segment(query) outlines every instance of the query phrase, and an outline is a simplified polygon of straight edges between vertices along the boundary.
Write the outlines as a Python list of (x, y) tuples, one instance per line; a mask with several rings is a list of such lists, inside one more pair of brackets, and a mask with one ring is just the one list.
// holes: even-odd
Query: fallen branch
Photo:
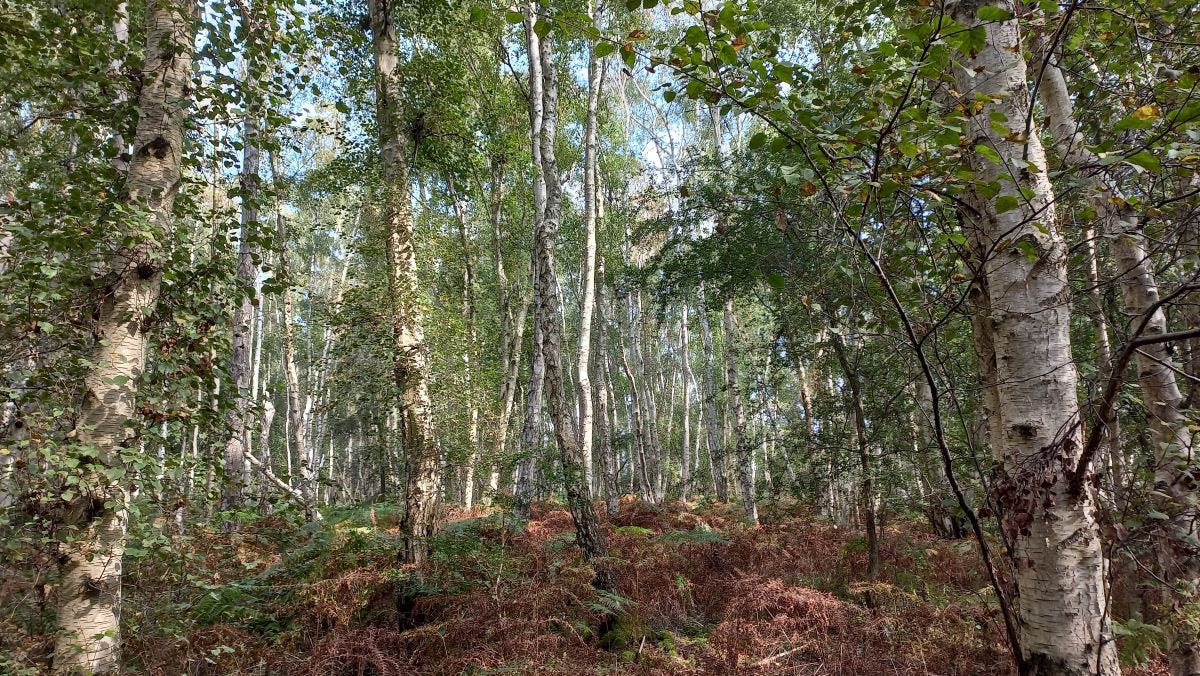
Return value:
[(304, 497), (302, 493), (282, 480), (267, 466), (263, 463), (251, 453), (245, 453), (244, 457), (253, 465), (261, 471), (262, 475), (289, 497), (308, 512), (314, 515), (314, 519), (318, 521), (321, 520), (320, 514)]
[(752, 664), (752, 668), (757, 668), (767, 666), (777, 661), (802, 650), (805, 646), (798, 646), (794, 648), (760, 660)]

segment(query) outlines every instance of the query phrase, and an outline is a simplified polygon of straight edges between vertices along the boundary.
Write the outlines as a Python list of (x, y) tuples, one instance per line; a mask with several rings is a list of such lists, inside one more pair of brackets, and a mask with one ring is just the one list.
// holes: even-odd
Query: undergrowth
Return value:
[[(136, 532), (128, 562), (123, 628), (127, 673), (154, 675), (266, 674), (397, 676), (411, 674), (1011, 674), (999, 610), (969, 541), (937, 540), (921, 523), (892, 520), (882, 537), (882, 570), (874, 581), (865, 579), (867, 553), (855, 532), (780, 506), (764, 512), (761, 526), (749, 529), (729, 505), (652, 505), (627, 498), (605, 526), (617, 582), (611, 593), (591, 588), (592, 570), (580, 560), (569, 513), (559, 505), (537, 505), (527, 523), (502, 513), (452, 513), (431, 544), (431, 560), (420, 568), (398, 565), (398, 508), (382, 504), (330, 510), (322, 527), (305, 526), (288, 514), (245, 518), (235, 534), (203, 529), (173, 534), (165, 521)], [(1156, 673), (1155, 633), (1136, 622), (1118, 625), (1128, 661), (1142, 674)], [(23, 655), (5, 673), (32, 673), (49, 646), (34, 643), (6, 655)], [(3, 587), (6, 598), (39, 593), (30, 580), (11, 580)]]

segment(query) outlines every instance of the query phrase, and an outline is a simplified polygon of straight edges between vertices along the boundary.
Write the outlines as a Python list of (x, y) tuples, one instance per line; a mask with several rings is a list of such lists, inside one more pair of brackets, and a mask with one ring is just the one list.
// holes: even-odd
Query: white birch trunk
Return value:
[(538, 12), (536, 3), (531, 1), (526, 7), (527, 51), (530, 61), (540, 60), (543, 104), (540, 130), (540, 171), (546, 187), (546, 206), (541, 225), (534, 238), (534, 256), (537, 273), (534, 287), (538, 305), (537, 321), (542, 330), (546, 401), (562, 466), (564, 487), (576, 532), (576, 539), (585, 560), (595, 567), (594, 585), (602, 589), (610, 589), (612, 580), (602, 561), (607, 555), (607, 546), (585, 484), (577, 431), (572, 420), (566, 396), (562, 355), (564, 341), (558, 282), (555, 266), (555, 247), (561, 215), (561, 191), (555, 147), (557, 131), (558, 79), (551, 40), (538, 40), (533, 26)]
[[(235, 402), (230, 414), (229, 435), (224, 447), (224, 482), (222, 488), (219, 509), (223, 511), (233, 511), (241, 505), (249, 477), (245, 457), (248, 451), (251, 386), (251, 335), (254, 305), (250, 290), (254, 289), (258, 272), (254, 261), (255, 253), (251, 242), (259, 221), (258, 190), (260, 165), (258, 105), (251, 105), (243, 125), (243, 163), (241, 181), (241, 229), (239, 240), (236, 277), (241, 297), (234, 310), (232, 321), (231, 378), (235, 393)], [(227, 521), (226, 528), (232, 527), (232, 521)], [(243, 20), (249, 19), (243, 11)]]
[[(977, 227), (990, 255), (983, 262), (992, 310), (987, 320), (995, 348), (999, 423), (993, 443), (1003, 462), (1004, 477), (999, 488), (1006, 510), (1006, 527), (1013, 537), (1020, 603), (1022, 652), (1026, 670), (1040, 674), (1114, 674), (1120, 672), (1109, 624), (1104, 578), (1104, 563), (1093, 497), (1087, 484), (1075, 495), (1068, 472), (1073, 472), (1081, 451), (1076, 372), (1070, 346), (1070, 290), (1066, 276), (1067, 248), (1057, 220), (1044, 152), (1034, 124), (1026, 137), (1024, 128), (1030, 105), (1020, 29), (1016, 19), (984, 21), (977, 16), (981, 5), (994, 6), (1014, 17), (1020, 10), (1014, 3), (1003, 0), (989, 3), (960, 2), (950, 7), (953, 18), (969, 27), (982, 26), (987, 41), (977, 54), (960, 55), (963, 64), (954, 66), (958, 91), (970, 93), (966, 106), (988, 97), (969, 120), (969, 136), (993, 149), (1001, 165), (976, 150), (971, 156), (977, 179), (999, 183), (999, 194), (982, 202)], [(996, 124), (1007, 126), (1009, 133), (1000, 133)]]
[(726, 298), (723, 308), (723, 321), (725, 337), (726, 373), (728, 384), (728, 395), (733, 417), (733, 430), (741, 496), (746, 518), (751, 524), (757, 525), (758, 519), (753, 461), (753, 450), (746, 438), (746, 420), (738, 370), (738, 355), (735, 317), (732, 298)]
[(692, 474), (692, 464), (690, 459), (691, 433), (691, 392), (692, 374), (690, 360), (689, 321), (689, 306), (685, 303), (681, 308), (680, 329), (680, 356), (682, 371), (682, 428), (680, 500), (686, 502), (690, 497), (693, 479)]
[(705, 364), (703, 379), (704, 414), (712, 480), (718, 501), (728, 502), (728, 486), (725, 470), (724, 452), (719, 436), (716, 400), (714, 343), (706, 308), (703, 302), (703, 290), (701, 290), (701, 301), (697, 312), (702, 331), (702, 339)]
[[(520, 518), (528, 518), (533, 489), (533, 480), (542, 431), (542, 398), (545, 376), (543, 309), (536, 287), (541, 274), (539, 257), (535, 254), (531, 259), (530, 282), (534, 289), (532, 351), (529, 383), (525, 392), (525, 407), (521, 441), (522, 458), (516, 469), (514, 511)], [(526, 43), (529, 66), (529, 107), (531, 156), (534, 162), (533, 191), (534, 204), (532, 226), (535, 237), (541, 232), (547, 204), (546, 181), (542, 166), (542, 128), (545, 115), (542, 68), (540, 56), (540, 39), (532, 29), (536, 8), (529, 4), (526, 9)]]
[(391, 0), (370, 0), (369, 18), (373, 41), (375, 64), (377, 121), (379, 128), (384, 189), (382, 208), (387, 237), (389, 291), (393, 302), (393, 370), (402, 406), (402, 436), (405, 452), (406, 476), (405, 509), (401, 525), (405, 541), (403, 559), (410, 563), (421, 563), (428, 555), (428, 539), (436, 529), (440, 484), (438, 449), (433, 435), (431, 405), (428, 390), (428, 359), (423, 326), (424, 318), (418, 283), (408, 163), (408, 144), (401, 109), (403, 95), (399, 67), (399, 48), (391, 15)]
[(467, 323), (467, 340), (463, 353), (465, 372), (465, 395), (468, 401), (468, 429), (467, 433), (470, 450), (463, 478), (463, 504), (468, 509), (472, 508), (476, 499), (475, 484), (477, 466), (480, 460), (479, 409), (475, 393), (474, 374), (478, 367), (477, 350), (478, 333), (477, 326), (477, 291), (473, 239), (470, 232), (469, 221), (466, 205), (461, 196), (456, 194), (452, 179), (449, 185), (460, 230), (460, 240), (464, 255), (463, 288), (463, 310)]
[[(1160, 296), (1154, 267), (1147, 249), (1138, 211), (1129, 205), (1114, 176), (1102, 167), (1078, 130), (1065, 78), (1057, 63), (1057, 55), (1043, 51), (1039, 91), (1048, 116), (1048, 126), (1063, 162), (1086, 182), (1088, 198), (1108, 239), (1116, 263), (1123, 308), (1135, 327), (1145, 322), (1144, 335), (1160, 335), (1168, 331), (1166, 315), (1158, 304)], [(1182, 407), (1183, 398), (1174, 373), (1178, 370), (1169, 342), (1157, 342), (1140, 347), (1135, 355), (1143, 401), (1146, 406), (1155, 455), (1153, 463), (1156, 490), (1168, 498), (1156, 500), (1158, 509), (1171, 517), (1165, 525), (1160, 556), (1166, 569), (1163, 573), (1183, 605), (1196, 603), (1200, 566), (1190, 552), (1196, 537), (1196, 518), (1200, 513), (1195, 506), (1191, 433)], [(1185, 676), (1200, 672), (1200, 638), (1195, 630), (1172, 625), (1168, 650), (1173, 676)]]
[[(80, 529), (80, 539), (66, 549), (60, 579), (54, 663), (55, 673), (111, 674), (120, 671), (120, 626), (122, 566), (127, 524), (127, 492), (122, 478), (124, 467), (123, 451), (135, 445), (135, 400), (147, 353), (146, 322), (158, 298), (161, 276), (153, 241), (124, 246), (109, 256), (99, 272), (108, 291), (97, 309), (96, 341), (90, 361), (95, 365), (84, 378), (85, 392), (75, 441), (96, 450), (99, 467), (96, 492), (76, 498), (68, 505), (67, 521)], [(127, 181), (129, 204), (144, 211), (151, 227), (169, 229), (174, 199), (180, 183), (186, 109), (192, 86), (192, 56), (197, 8), (193, 2), (152, 2), (147, 9), (146, 54), (138, 106), (139, 116)]]
[[(583, 462), (583, 470), (586, 493), (590, 498), (593, 475), (593, 394), (590, 376), (590, 360), (593, 312), (596, 300), (597, 214), (597, 189), (596, 174), (598, 169), (597, 156), (598, 149), (597, 112), (602, 87), (600, 62), (595, 53), (595, 40), (589, 40), (588, 73), (588, 94), (584, 138), (584, 224), (586, 236), (583, 284), (583, 296), (581, 301), (579, 339), (576, 373), (578, 386), (579, 434), (578, 444)], [(595, 14), (589, 1), (589, 14)]]

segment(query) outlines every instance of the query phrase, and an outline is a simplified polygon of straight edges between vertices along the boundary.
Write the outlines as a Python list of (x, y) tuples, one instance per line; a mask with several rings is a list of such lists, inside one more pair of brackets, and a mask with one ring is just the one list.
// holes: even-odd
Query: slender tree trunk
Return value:
[[(530, 279), (534, 297), (532, 349), (530, 379), (525, 394), (525, 410), (522, 434), (522, 458), (516, 470), (514, 511), (520, 518), (528, 518), (533, 491), (533, 476), (540, 453), (542, 429), (542, 401), (545, 376), (543, 307), (538, 289), (540, 275), (540, 260), (536, 254), (531, 259)], [(547, 205), (546, 178), (542, 166), (542, 129), (545, 116), (542, 69), (538, 36), (531, 31), (535, 7), (530, 3), (527, 8), (527, 49), (529, 64), (529, 102), (531, 155), (535, 165), (533, 181), (533, 229), (536, 241), (541, 231)]]
[[(589, 40), (588, 73), (588, 94), (584, 138), (584, 223), (586, 238), (583, 283), (583, 296), (581, 301), (578, 355), (576, 373), (578, 386), (579, 434), (578, 442), (583, 461), (585, 492), (590, 497), (593, 475), (593, 390), (590, 378), (590, 362), (593, 312), (596, 300), (597, 220), (597, 156), (598, 148), (597, 113), (601, 92), (603, 71), (595, 51), (595, 40)], [(589, 14), (598, 14), (592, 8), (589, 0)]]
[[(317, 484), (314, 469), (314, 449), (311, 444), (308, 435), (304, 412), (301, 402), (301, 386), (295, 351), (295, 327), (291, 283), (286, 222), (281, 210), (277, 210), (277, 222), (280, 251), (279, 271), (284, 282), (281, 294), (282, 322), (281, 330), (282, 342), (282, 364), (287, 400), (287, 421), (293, 443), (293, 449), (299, 469), (299, 479), (296, 494), (305, 510), (306, 516), (310, 521), (321, 521), (321, 516), (317, 508)], [(289, 464), (289, 479), (293, 470)]]
[(558, 281), (555, 269), (555, 247), (561, 214), (561, 191), (555, 147), (557, 128), (558, 79), (550, 35), (542, 41), (533, 29), (537, 6), (532, 0), (527, 6), (526, 37), (530, 63), (540, 59), (542, 81), (543, 115), (540, 127), (540, 168), (546, 188), (546, 207), (540, 229), (534, 237), (534, 257), (536, 261), (535, 295), (538, 303), (538, 322), (542, 329), (546, 403), (553, 424), (556, 443), (560, 453), (567, 502), (575, 524), (577, 541), (585, 560), (593, 564), (596, 572), (593, 584), (602, 589), (610, 589), (612, 582), (608, 568), (599, 561), (607, 556), (607, 546), (584, 481), (583, 462), (565, 392), (563, 361), (563, 334)]
[(703, 290), (701, 290), (701, 300), (697, 313), (701, 325), (705, 367), (703, 377), (704, 413), (707, 441), (711, 465), (711, 473), (715, 492), (719, 502), (728, 502), (728, 485), (725, 472), (725, 463), (723, 449), (719, 434), (716, 401), (714, 347), (712, 333), (703, 299)]
[[(1027, 72), (1018, 20), (980, 20), (978, 3), (959, 2), (950, 7), (953, 18), (969, 28), (982, 27), (987, 39), (976, 54), (960, 54), (963, 64), (954, 69), (958, 91), (971, 92), (971, 101), (982, 101), (982, 110), (968, 119), (968, 136), (991, 148), (1001, 161), (999, 165), (977, 150), (970, 158), (978, 180), (998, 183), (1000, 193), (983, 202), (977, 223), (990, 255), (983, 262), (990, 298), (990, 329), (996, 357), (999, 425), (992, 441), (1004, 463), (998, 492), (1005, 507), (1005, 526), (1013, 537), (1021, 617), (1021, 652), (1028, 673), (1061, 675), (1114, 674), (1119, 672), (1109, 622), (1104, 577), (1104, 563), (1094, 501), (1088, 481), (1076, 495), (1066, 474), (1075, 470), (1081, 451), (1077, 378), (1070, 344), (1070, 290), (1067, 279), (1067, 249), (1056, 218), (1053, 192), (1040, 139), (1033, 121), (1023, 130), (1029, 111)], [(1011, 17), (1021, 9), (1006, 0), (990, 3)], [(1012, 175), (1004, 167), (1031, 166)], [(1002, 134), (1000, 124), (1013, 130)]]
[(689, 305), (685, 303), (682, 307), (680, 322), (680, 357), (682, 369), (683, 390), (682, 395), (682, 432), (680, 501), (689, 501), (692, 490), (693, 472), (690, 456), (691, 438), (691, 384), (693, 379), (691, 365), (689, 334)]
[(737, 365), (739, 356), (737, 346), (736, 323), (732, 298), (726, 298), (723, 308), (723, 320), (725, 337), (726, 373), (729, 385), (728, 395), (733, 417), (735, 452), (737, 460), (741, 497), (747, 520), (753, 524), (758, 524), (753, 463), (753, 450), (746, 438), (746, 420)]
[[(258, 274), (253, 243), (259, 220), (260, 122), (261, 106), (257, 103), (258, 94), (254, 89), (257, 84), (247, 74), (245, 85), (248, 97), (255, 102), (250, 105), (243, 126), (243, 161), (240, 191), (241, 221), (236, 277), (241, 297), (234, 310), (231, 357), (231, 378), (235, 391), (235, 401), (230, 416), (229, 433), (224, 452), (224, 480), (219, 508), (223, 511), (233, 511), (241, 505), (249, 477), (245, 457), (249, 451), (251, 364), (251, 337), (254, 306), (253, 296)], [(242, 20), (247, 23), (253, 20), (248, 7), (243, 6)], [(228, 529), (234, 525), (231, 519), (223, 526)]]
[[(1089, 287), (1088, 296), (1092, 306), (1093, 317), (1092, 321), (1097, 350), (1096, 360), (1101, 373), (1110, 373), (1113, 358), (1109, 324), (1105, 312), (1095, 229), (1090, 227), (1085, 229), (1084, 235), (1087, 258), (1087, 270)], [(1100, 460), (1102, 465), (1107, 468), (1113, 496), (1120, 496), (1125, 480), (1125, 459), (1119, 421), (1115, 419), (1106, 425), (1104, 431), (1106, 452)]]
[[(270, 446), (270, 436), (276, 412), (276, 407), (269, 396), (262, 401), (262, 412), (260, 420), (259, 441), (259, 446), (261, 457), (260, 467), (264, 472), (272, 469), (273, 462)], [(267, 504), (265, 497), (267, 493), (264, 483), (259, 506)]]
[(635, 362), (641, 367), (642, 385), (639, 400), (643, 407), (642, 417), (646, 457), (645, 463), (650, 499), (656, 503), (662, 496), (662, 481), (661, 468), (662, 452), (658, 432), (659, 418), (658, 414), (655, 387), (657, 381), (656, 372), (656, 361), (653, 354), (652, 341), (646, 338), (650, 323), (646, 318), (643, 308), (642, 295), (640, 290), (633, 294), (632, 306), (637, 322), (631, 327), (630, 336)]
[[(318, 421), (312, 425), (315, 430), (314, 448), (324, 448), (328, 440), (330, 450), (328, 467), (323, 460), (317, 474), (319, 480), (321, 475), (327, 476), (328, 482), (323, 488), (327, 499), (330, 491), (335, 485), (332, 462), (334, 458), (333, 450), (334, 436), (330, 422), (332, 404), (329, 377), (331, 354), (337, 337), (333, 327), (328, 325), (322, 329), (321, 350), (319, 360), (316, 365), (314, 379), (316, 384), (318, 408), (316, 415)], [(340, 274), (330, 275), (327, 293), (327, 303), (336, 308), (341, 302), (349, 271), (349, 259), (344, 258), (340, 267)], [(339, 223), (338, 231), (340, 235), (341, 228)]]
[(490, 216), (495, 276), (496, 274), (501, 323), (500, 332), (502, 361), (505, 369), (501, 384), (500, 396), (501, 404), (492, 444), (491, 469), (488, 485), (491, 494), (499, 489), (500, 469), (503, 460), (510, 419), (517, 390), (526, 316), (529, 305), (528, 299), (523, 302), (518, 317), (513, 317), (512, 298), (504, 262), (501, 231), (501, 222), (504, 193), (504, 166), (502, 161), (493, 158), (491, 173), (491, 197)]
[(875, 494), (873, 478), (874, 473), (862, 397), (859, 374), (847, 356), (842, 336), (837, 333), (831, 333), (831, 343), (835, 354), (842, 369), (850, 396), (850, 405), (854, 428), (856, 447), (858, 452), (862, 477), (860, 500), (867, 535), (868, 557), (867, 579), (875, 580), (878, 575), (880, 566), (879, 537), (876, 523)]
[(608, 326), (604, 310), (603, 292), (605, 287), (604, 262), (599, 260), (596, 273), (597, 289), (595, 302), (597, 317), (600, 371), (602, 382), (595, 390), (598, 412), (596, 433), (600, 440), (600, 451), (603, 495), (606, 501), (606, 510), (609, 515), (617, 514), (619, 506), (618, 467), (612, 442), (614, 401), (608, 396), (611, 389), (611, 371), (608, 346)]
[[(649, 474), (647, 446), (649, 445), (647, 427), (642, 401), (644, 394), (644, 389), (638, 373), (632, 369), (629, 354), (632, 348), (626, 349), (623, 339), (620, 346), (622, 365), (629, 384), (631, 399), (631, 408), (629, 417), (633, 447), (636, 451), (636, 464), (635, 473), (640, 486), (640, 494), (643, 500), (654, 502), (654, 496)], [(626, 308), (621, 312), (620, 330), (623, 335), (633, 334), (628, 317), (632, 309), (632, 303), (628, 300), (631, 296), (627, 295)], [(630, 337), (631, 344), (634, 339)]]
[(771, 386), (770, 360), (766, 360), (761, 378), (761, 390), (767, 419), (766, 423), (770, 428), (770, 440), (772, 449), (777, 451), (792, 486), (798, 485), (798, 475), (791, 457), (787, 450), (780, 421), (781, 417), (777, 398)]
[(131, 233), (153, 228), (157, 236), (116, 249), (104, 263), (100, 288), (105, 290), (96, 309), (95, 344), (89, 361), (94, 365), (84, 378), (85, 391), (75, 436), (78, 444), (95, 449), (99, 470), (93, 479), (97, 488), (91, 494), (78, 497), (69, 504), (65, 520), (81, 534), (65, 551), (61, 572), (54, 663), (55, 673), (111, 674), (120, 671), (120, 627), (122, 567), (127, 527), (127, 493), (121, 476), (124, 468), (123, 450), (136, 446), (134, 428), (136, 395), (147, 354), (146, 324), (158, 298), (162, 273), (155, 241), (164, 241), (180, 180), (186, 110), (192, 87), (192, 55), (198, 8), (194, 3), (157, 0), (147, 6), (146, 50), (132, 158), (126, 183), (129, 205), (145, 213), (146, 222), (130, 223)]
[(465, 369), (465, 395), (468, 399), (468, 438), (471, 449), (463, 479), (463, 504), (468, 510), (473, 506), (475, 499), (475, 476), (480, 457), (479, 410), (475, 395), (473, 374), (478, 370), (477, 343), (477, 296), (473, 238), (470, 233), (468, 214), (462, 197), (456, 194), (451, 180), (450, 188), (460, 229), (460, 238), (464, 259), (463, 286), (463, 310), (467, 323), (467, 343), (464, 349), (463, 358)]
[[(1164, 577), (1181, 607), (1195, 605), (1200, 584), (1200, 563), (1193, 554), (1197, 518), (1200, 514), (1194, 503), (1192, 440), (1175, 374), (1178, 369), (1169, 343), (1159, 342), (1140, 347), (1135, 355), (1143, 401), (1146, 406), (1154, 450), (1153, 465), (1157, 494), (1170, 497), (1156, 499), (1156, 508), (1170, 517), (1163, 527), (1159, 545)], [(1056, 54), (1043, 51), (1039, 88), (1056, 149), (1064, 164), (1087, 182), (1089, 200), (1103, 228), (1117, 264), (1123, 310), (1137, 327), (1145, 320), (1144, 336), (1167, 333), (1166, 315), (1158, 305), (1160, 296), (1156, 276), (1137, 211), (1128, 203), (1114, 175), (1100, 168), (1099, 158), (1088, 148), (1075, 120), (1072, 100)], [(1200, 673), (1200, 633), (1181, 622), (1171, 622), (1168, 651), (1173, 676), (1183, 676)]]
[(403, 95), (398, 59), (400, 53), (391, 14), (391, 0), (369, 0), (370, 22), (374, 48), (376, 88), (376, 111), (379, 130), (384, 189), (382, 199), (383, 220), (386, 229), (389, 291), (393, 304), (393, 371), (400, 399), (402, 419), (400, 425), (405, 453), (406, 477), (405, 509), (401, 524), (404, 540), (403, 561), (419, 564), (428, 557), (428, 539), (436, 529), (440, 484), (438, 449), (433, 433), (431, 406), (428, 390), (428, 361), (423, 324), (424, 318), (418, 282), (408, 162), (409, 140), (406, 134), (401, 110)]

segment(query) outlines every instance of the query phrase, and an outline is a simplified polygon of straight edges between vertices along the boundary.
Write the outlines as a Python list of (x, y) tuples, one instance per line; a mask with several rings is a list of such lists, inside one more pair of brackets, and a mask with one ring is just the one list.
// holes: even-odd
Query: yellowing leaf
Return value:
[(1157, 105), (1153, 104), (1148, 104), (1140, 107), (1131, 113), (1132, 117), (1144, 121), (1156, 119), (1161, 116), (1161, 111)]

